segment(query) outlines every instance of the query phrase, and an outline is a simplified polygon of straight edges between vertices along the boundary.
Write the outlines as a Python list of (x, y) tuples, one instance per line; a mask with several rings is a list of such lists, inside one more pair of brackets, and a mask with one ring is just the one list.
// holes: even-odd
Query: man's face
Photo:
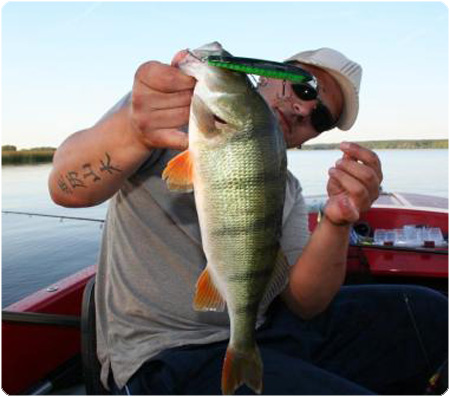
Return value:
[[(279, 120), (280, 125), (283, 131), (286, 143), (288, 148), (297, 147), (320, 134), (314, 128), (311, 122), (311, 115), (318, 103), (318, 100), (301, 100), (294, 92), (291, 86), (291, 83), (276, 79), (263, 79), (259, 91), (273, 109)], [(330, 111), (334, 121), (337, 121), (342, 111), (343, 103), (343, 96), (340, 88), (338, 84), (332, 76), (324, 70), (311, 65), (299, 64), (299, 66), (313, 74), (316, 78), (318, 82), (318, 97), (322, 103)]]

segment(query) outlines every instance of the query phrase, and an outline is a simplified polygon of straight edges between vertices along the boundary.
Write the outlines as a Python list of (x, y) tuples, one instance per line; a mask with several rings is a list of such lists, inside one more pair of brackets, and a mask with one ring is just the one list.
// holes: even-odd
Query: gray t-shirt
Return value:
[[(229, 321), (227, 312), (198, 312), (193, 309), (192, 305), (197, 279), (206, 265), (202, 246), (193, 193), (175, 193), (168, 190), (161, 176), (166, 164), (178, 152), (167, 150), (154, 150), (148, 161), (128, 180), (111, 200), (105, 224), (98, 266), (96, 290), (97, 340), (97, 353), (102, 367), (101, 380), (106, 387), (110, 367), (116, 383), (121, 389), (142, 364), (162, 351), (173, 347), (195, 344), (205, 344), (229, 339)], [(282, 249), (290, 265), (295, 263), (309, 237), (306, 207), (304, 203), (299, 182), (292, 174), (288, 173), (286, 196), (283, 219)], [(258, 324), (265, 320), (260, 317)]]

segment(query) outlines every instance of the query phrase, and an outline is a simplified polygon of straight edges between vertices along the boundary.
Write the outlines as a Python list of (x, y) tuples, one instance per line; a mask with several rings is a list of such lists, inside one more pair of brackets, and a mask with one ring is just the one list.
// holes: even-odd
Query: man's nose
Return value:
[(294, 101), (292, 105), (294, 110), (295, 114), (305, 117), (309, 116), (313, 110), (316, 106), (317, 102), (316, 100), (310, 100), (308, 101)]

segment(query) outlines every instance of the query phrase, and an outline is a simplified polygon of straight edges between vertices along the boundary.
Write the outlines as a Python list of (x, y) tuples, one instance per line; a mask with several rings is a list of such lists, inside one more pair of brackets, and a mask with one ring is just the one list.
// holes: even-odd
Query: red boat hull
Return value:
[[(23, 393), (43, 379), (51, 372), (80, 352), (80, 330), (72, 327), (11, 322), (2, 319), (2, 390), (9, 394), (19, 394)], [(22, 313), (45, 313), (80, 317), (82, 294), (87, 281), (95, 274), (96, 266), (91, 266), (74, 275), (64, 279), (52, 286), (58, 289), (54, 292), (50, 292), (44, 289), (6, 308), (5, 312)]]

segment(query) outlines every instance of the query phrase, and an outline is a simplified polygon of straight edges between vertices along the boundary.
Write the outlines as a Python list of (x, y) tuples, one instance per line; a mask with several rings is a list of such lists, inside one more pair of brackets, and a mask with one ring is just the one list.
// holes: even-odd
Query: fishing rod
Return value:
[(104, 219), (100, 219), (83, 217), (79, 217), (60, 215), (45, 214), (28, 212), (16, 211), (2, 210), (3, 215), (4, 214), (10, 214), (32, 216), (44, 217), (60, 219), (61, 220), (78, 220), (95, 222), (104, 223)]

